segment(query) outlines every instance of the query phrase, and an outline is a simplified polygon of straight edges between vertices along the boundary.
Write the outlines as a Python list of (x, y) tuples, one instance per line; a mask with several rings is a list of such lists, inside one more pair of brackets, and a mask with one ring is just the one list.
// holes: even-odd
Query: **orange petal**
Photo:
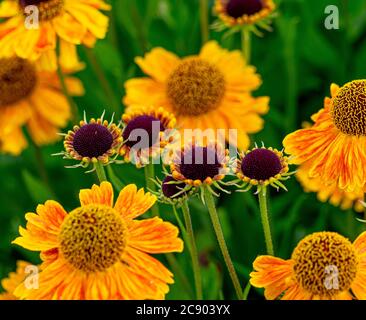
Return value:
[(165, 222), (161, 219), (156, 217), (139, 221), (134, 219), (129, 225), (129, 235), (128, 244), (136, 249), (149, 253), (156, 253), (179, 252), (183, 252), (183, 241), (178, 238), (179, 231), (177, 227), (168, 222)]
[(143, 189), (137, 190), (136, 185), (130, 184), (123, 188), (120, 193), (116, 202), (115, 208), (123, 217), (128, 219), (132, 219), (146, 212), (153, 206), (156, 201), (156, 196), (150, 194), (149, 192), (145, 193)]
[(61, 226), (67, 214), (63, 207), (58, 203), (54, 201), (48, 201), (43, 205), (39, 205), (36, 210), (37, 214), (33, 213), (27, 213), (25, 217), (27, 221), (26, 229), (20, 227), (19, 230), (21, 236), (15, 239), (13, 243), (17, 244), (29, 250), (38, 251), (44, 251), (59, 247), (58, 237)]
[(255, 271), (250, 274), (250, 282), (254, 287), (265, 288), (264, 294), (267, 300), (271, 300), (275, 299), (288, 288), (288, 283), (285, 281), (292, 276), (292, 260), (285, 260), (278, 258), (270, 256), (258, 256), (253, 263), (253, 267)]
[(102, 182), (100, 186), (96, 185), (93, 185), (91, 189), (84, 189), (80, 191), (79, 196), (80, 202), (82, 206), (84, 206), (90, 204), (99, 204), (106, 205), (112, 207), (113, 205), (113, 201), (114, 195), (112, 185), (108, 182)]

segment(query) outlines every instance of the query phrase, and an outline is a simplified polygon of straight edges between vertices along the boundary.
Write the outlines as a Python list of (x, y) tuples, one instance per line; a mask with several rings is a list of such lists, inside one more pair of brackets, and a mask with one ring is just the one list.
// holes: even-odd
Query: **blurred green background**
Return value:
[[(263, 86), (253, 94), (271, 96), (270, 111), (265, 117), (265, 128), (251, 140), (282, 149), (281, 143), (286, 134), (300, 127), (303, 121), (308, 121), (311, 115), (323, 106), (323, 98), (329, 94), (329, 87), (332, 82), (340, 84), (359, 78), (366, 78), (366, 2), (362, 0), (284, 0), (279, 3), (278, 15), (273, 24), (273, 31), (262, 38), (253, 37), (252, 61), (263, 78)], [(81, 57), (87, 64), (87, 68), (77, 75), (84, 83), (86, 95), (75, 100), (81, 115), (84, 109), (89, 117), (99, 117), (105, 108), (108, 119), (116, 108), (120, 117), (124, 109), (120, 101), (124, 94), (124, 83), (128, 78), (143, 75), (134, 62), (134, 57), (140, 55), (154, 47), (161, 46), (182, 56), (196, 53), (200, 50), (201, 40), (199, 13), (199, 0), (113, 0), (112, 5), (110, 30), (106, 39), (98, 42), (95, 51), (96, 61), (90, 61), (90, 53), (79, 47)], [(94, 174), (86, 174), (80, 169), (65, 169), (63, 165), (70, 165), (74, 163), (50, 155), (62, 150), (62, 142), (55, 145), (43, 148), (41, 152), (47, 169), (48, 183), (43, 182), (35, 150), (31, 145), (20, 157), (0, 156), (1, 197), (0, 206), (0, 279), (15, 269), (15, 260), (24, 259), (38, 264), (38, 256), (9, 243), (18, 235), (18, 225), (25, 225), (24, 214), (29, 211), (34, 211), (37, 205), (48, 199), (56, 199), (68, 210), (78, 207), (78, 193), (80, 189), (90, 187), (96, 180)], [(281, 257), (289, 258), (295, 245), (304, 235), (320, 230), (334, 230), (353, 239), (365, 226), (355, 219), (359, 216), (351, 210), (343, 211), (330, 205), (318, 202), (315, 194), (306, 194), (293, 177), (287, 184), (289, 192), (271, 190), (270, 207), (276, 254)], [(256, 256), (265, 252), (258, 207), (255, 197), (251, 192), (222, 195), (218, 200), (218, 207), (229, 249), (244, 287), (247, 282), (252, 262)], [(204, 283), (204, 299), (234, 298), (234, 291), (227, 273), (206, 211), (198, 200), (194, 199), (191, 203), (192, 216), (200, 253)], [(137, 170), (131, 165), (116, 165), (114, 170), (125, 183), (135, 183), (140, 186), (145, 186), (143, 170)], [(331, 4), (338, 6), (340, 15), (340, 30), (328, 30), (324, 27), (325, 7)], [(210, 39), (217, 39), (223, 47), (238, 50), (241, 46), (239, 34), (223, 39), (222, 34), (210, 31)], [(176, 282), (172, 287), (167, 299), (190, 299), (185, 282), (176, 276)], [(186, 249), (177, 259), (187, 277), (188, 284), (194, 289), (189, 255)], [(112, 94), (107, 96), (97, 80), (98, 72), (105, 72)], [(175, 223), (171, 207), (161, 206), (162, 217)], [(251, 289), (249, 299), (262, 299), (261, 290)], [(214, 1), (210, 1), (210, 23), (216, 19), (211, 13)]]

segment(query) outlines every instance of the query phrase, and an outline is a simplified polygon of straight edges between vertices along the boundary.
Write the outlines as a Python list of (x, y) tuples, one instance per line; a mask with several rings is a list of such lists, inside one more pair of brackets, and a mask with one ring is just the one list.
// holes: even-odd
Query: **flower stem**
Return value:
[(100, 183), (104, 182), (102, 181), (107, 181), (106, 174), (103, 166), (99, 161), (95, 163), (95, 169), (97, 170), (95, 170)]
[[(154, 164), (150, 163), (144, 167), (144, 168), (146, 184), (147, 189), (151, 192), (155, 192), (156, 191), (156, 187), (153, 181), (151, 180), (155, 178), (155, 173)], [(152, 215), (155, 216), (159, 217), (159, 209), (157, 204), (154, 204), (152, 208), (151, 207)]]
[(108, 176), (111, 182), (117, 190), (121, 190), (125, 185), (121, 180), (115, 173), (111, 165), (109, 165), (108, 164), (107, 169)]
[(243, 292), (239, 280), (229, 253), (225, 239), (223, 233), (220, 222), (215, 205), (213, 196), (207, 186), (204, 189), (204, 197), (210, 216), (216, 236), (223, 256), (226, 265), (235, 289), (238, 300), (242, 299)]
[(192, 261), (192, 265), (195, 283), (197, 300), (201, 300), (203, 299), (202, 290), (202, 281), (200, 269), (199, 264), (199, 260), (198, 253), (193, 230), (191, 218), (187, 200), (183, 201), (182, 209), (186, 227), (187, 234), (189, 239), (190, 245), (189, 247)]
[(119, 113), (122, 109), (109, 83), (109, 82), (99, 64), (93, 50), (88, 48), (85, 48), (86, 55), (89, 62), (94, 72), (97, 77), (101, 87), (104, 92), (106, 100), (107, 101), (111, 103), (111, 107), (112, 111), (113, 112), (117, 115), (119, 115)]
[(209, 10), (208, 5), (208, 0), (200, 0), (200, 18), (201, 30), (202, 44), (206, 43), (209, 39), (209, 29), (208, 10)]
[(251, 64), (250, 63), (251, 57), (251, 32), (247, 27), (243, 27), (241, 33), (242, 37), (241, 41), (242, 43), (242, 49), (243, 55), (245, 59), (247, 65)]
[(242, 300), (247, 300), (248, 298), (248, 297), (251, 287), (250, 281), (249, 280), (245, 288), (244, 289), (243, 297)]
[(272, 255), (274, 255), (274, 252), (272, 239), (270, 226), (268, 213), (267, 202), (267, 187), (262, 187), (258, 195), (260, 209), (261, 217), (262, 224), (264, 233), (267, 252), (267, 254)]

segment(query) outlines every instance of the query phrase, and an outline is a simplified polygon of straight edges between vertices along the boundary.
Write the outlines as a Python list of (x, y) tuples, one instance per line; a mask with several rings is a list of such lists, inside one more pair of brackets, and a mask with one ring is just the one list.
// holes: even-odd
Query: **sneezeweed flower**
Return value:
[(4, 292), (0, 294), (0, 300), (17, 300), (13, 293), (16, 288), (23, 282), (28, 274), (26, 272), (26, 267), (32, 264), (29, 263), (24, 261), (17, 261), (17, 267), (15, 272), (11, 272), (8, 276), (7, 278), (2, 279), (1, 284), (1, 285), (4, 290)]
[(39, 276), (39, 288), (35, 290), (25, 288), (23, 284), (17, 287), (14, 294), (21, 299), (57, 299), (70, 300), (123, 299), (163, 299), (169, 290), (168, 284), (173, 283), (173, 275), (157, 260), (149, 255), (170, 252), (182, 252), (184, 243), (178, 238), (178, 230), (175, 226), (156, 217), (142, 220), (135, 219), (147, 211), (156, 201), (156, 197), (132, 185), (128, 185), (120, 192), (115, 204), (111, 183), (104, 182), (99, 186), (95, 185), (90, 189), (81, 190), (79, 195), (81, 206), (67, 213), (61, 205), (54, 201), (48, 201), (43, 205), (38, 206), (37, 213), (26, 214), (27, 224), (25, 229), (20, 226), (20, 236), (13, 242), (31, 251), (40, 251), (43, 262)]
[(170, 143), (174, 142), (174, 129), (177, 121), (173, 115), (162, 108), (148, 107), (139, 107), (130, 108), (122, 117), (123, 130), (122, 134), (123, 138), (123, 144), (119, 150), (119, 154), (124, 157), (124, 161), (134, 163), (138, 168), (150, 163), (152, 158), (160, 157), (162, 151)]
[[(57, 43), (59, 43), (59, 63), (63, 68), (72, 70), (81, 66), (77, 55), (76, 46), (82, 44), (89, 47), (93, 47), (97, 39), (104, 39), (108, 28), (108, 18), (99, 11), (102, 10), (109, 10), (111, 6), (100, 0), (4, 0), (0, 5), (0, 18), (6, 19), (0, 25), (2, 31), (0, 34), (0, 57), (7, 57), (16, 55), (23, 59), (38, 60), (40, 66), (45, 70), (52, 71), (56, 70), (58, 64), (56, 50)], [(38, 7), (39, 16), (35, 17), (35, 10), (27, 11), (27, 7), (31, 5)], [(36, 22), (34, 18), (38, 18), (38, 25), (35, 25)], [(28, 15), (33, 12), (32, 18)]]
[(257, 132), (263, 128), (263, 121), (259, 115), (264, 114), (268, 111), (269, 97), (263, 97), (254, 98), (250, 93), (260, 86), (261, 80), (254, 67), (247, 65), (239, 51), (230, 52), (220, 47), (214, 40), (204, 45), (199, 55), (187, 57), (182, 59), (162, 48), (155, 48), (143, 58), (141, 57), (136, 58), (136, 62), (140, 67), (151, 78), (140, 78), (132, 79), (126, 82), (126, 95), (123, 102), (130, 108), (134, 105), (144, 105), (161, 106), (175, 115), (177, 119), (177, 125), (181, 131), (185, 129), (224, 129), (227, 141), (231, 138), (229, 129), (237, 129), (239, 140), (230, 143), (238, 143), (239, 147), (245, 149), (249, 144), (248, 134)]
[[(220, 185), (222, 181), (229, 172), (228, 163), (229, 165), (229, 157), (228, 150), (226, 150), (216, 143), (210, 143), (203, 145), (194, 142), (183, 146), (180, 150), (177, 150), (170, 166), (171, 176), (177, 181), (183, 182), (186, 186), (183, 190), (188, 191), (192, 189), (198, 189), (203, 186), (207, 187), (214, 195), (215, 193), (211, 186), (214, 186), (220, 190), (225, 191)], [(203, 188), (200, 189), (202, 192)]]
[(91, 163), (94, 167), (98, 164), (106, 165), (113, 162), (118, 155), (119, 149), (122, 143), (122, 133), (120, 128), (113, 121), (109, 122), (103, 119), (104, 115), (100, 118), (96, 119), (92, 119), (88, 122), (85, 117), (79, 124), (73, 127), (73, 130), (70, 131), (65, 135), (64, 142), (65, 151), (57, 155), (63, 155), (65, 159), (72, 159), (80, 162), (72, 167), (80, 167), (87, 168)]
[(355, 298), (361, 300), (366, 300), (366, 288), (364, 284), (366, 280), (366, 232), (362, 233), (353, 243), (338, 233), (330, 232), (318, 232), (307, 236), (299, 242), (292, 254), (291, 259), (285, 260), (271, 256), (258, 256), (253, 264), (254, 271), (250, 275), (250, 282), (255, 287), (264, 288), (265, 299), (272, 300), (276, 299), (289, 300), (350, 300)]
[(364, 199), (364, 192), (347, 192), (341, 189), (335, 184), (328, 185), (318, 177), (319, 178), (309, 178), (309, 168), (305, 165), (301, 165), (298, 169), (296, 173), (296, 177), (306, 192), (313, 192), (317, 193), (317, 197), (319, 201), (324, 202), (328, 201), (333, 205), (339, 207), (343, 210), (354, 208), (353, 209), (358, 212), (363, 212), (364, 208), (362, 202)]
[(266, 30), (271, 31), (270, 25), (272, 20), (275, 16), (275, 12), (276, 6), (272, 0), (215, 0), (215, 12), (219, 19), (213, 26), (218, 32), (228, 28), (230, 29), (229, 33), (239, 31), (243, 28), (247, 28), (259, 35), (262, 33), (258, 30), (258, 27)]
[(287, 180), (293, 172), (289, 172), (288, 157), (284, 155), (282, 151), (278, 151), (277, 149), (261, 147), (256, 147), (240, 154), (235, 167), (234, 170), (238, 178), (241, 183), (240, 187), (246, 191), (250, 190), (253, 186), (257, 188), (257, 192), (260, 192), (263, 187), (271, 186), (277, 189), (281, 188), (288, 191), (282, 181)]
[[(44, 72), (38, 71), (35, 65), (29, 61), (16, 57), (10, 58), (0, 58), (0, 120), (2, 124), (0, 130), (0, 151), (6, 153), (10, 153), (18, 156), (27, 145), (27, 142), (22, 132), (22, 127), (25, 126), (31, 138), (35, 144), (40, 146), (52, 143), (60, 139), (58, 133), (60, 129), (66, 126), (71, 116), (70, 106), (65, 96), (63, 95), (60, 82), (56, 73), (52, 72)], [(77, 95), (83, 95), (83, 87), (81, 83), (77, 78), (67, 77), (65, 80), (70, 94)]]
[(331, 98), (325, 98), (324, 104), (324, 108), (312, 116), (314, 123), (310, 128), (302, 129), (288, 135), (284, 140), (285, 151), (293, 156), (293, 163), (300, 164), (305, 164), (309, 169), (309, 178), (318, 178), (328, 185), (335, 185), (339, 188), (345, 191), (358, 193), (363, 191), (366, 179), (366, 167), (364, 164), (366, 157), (366, 105), (365, 100), (366, 84), (366, 80), (356, 80), (346, 84), (341, 88), (333, 83), (331, 86)]

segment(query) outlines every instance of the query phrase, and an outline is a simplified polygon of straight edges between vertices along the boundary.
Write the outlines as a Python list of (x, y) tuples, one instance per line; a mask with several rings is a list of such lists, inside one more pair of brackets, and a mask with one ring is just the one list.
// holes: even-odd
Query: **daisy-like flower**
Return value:
[(348, 192), (359, 192), (363, 191), (366, 179), (366, 131), (366, 80), (356, 80), (346, 84), (341, 88), (334, 84), (331, 85), (331, 98), (325, 98), (324, 104), (324, 108), (312, 116), (314, 123), (310, 128), (301, 129), (290, 134), (284, 139), (283, 143), (285, 147), (285, 151), (293, 156), (293, 163), (300, 164), (305, 164), (309, 169), (309, 177), (321, 179), (327, 185), (331, 185), (335, 184), (339, 188)]
[(1, 285), (4, 290), (4, 292), (0, 294), (0, 300), (17, 300), (17, 299), (13, 294), (14, 290), (22, 283), (29, 274), (26, 273), (26, 268), (31, 265), (30, 263), (23, 261), (17, 261), (17, 267), (15, 272), (11, 272), (8, 276), (9, 277), (5, 278), (1, 281)]
[(241, 187), (245, 187), (245, 191), (249, 190), (254, 186), (256, 186), (259, 192), (264, 187), (271, 185), (277, 189), (281, 188), (287, 191), (287, 189), (281, 181), (286, 180), (294, 173), (289, 172), (288, 157), (284, 156), (283, 152), (276, 149), (262, 147), (260, 148), (256, 147), (251, 150), (241, 153), (236, 165), (234, 170), (240, 182), (242, 182)]
[(309, 168), (305, 165), (301, 165), (296, 172), (296, 176), (299, 181), (306, 192), (313, 192), (317, 193), (317, 197), (321, 202), (325, 202), (329, 201), (333, 205), (338, 207), (339, 206), (342, 210), (346, 210), (352, 208), (358, 212), (363, 212), (364, 208), (361, 201), (364, 201), (364, 191), (356, 192), (347, 192), (339, 188), (336, 184), (328, 185), (318, 177), (319, 178), (309, 178)]
[(20, 236), (13, 242), (31, 251), (41, 251), (41, 257), (43, 261), (39, 275), (39, 288), (35, 290), (27, 289), (23, 284), (17, 287), (14, 294), (21, 299), (50, 299), (77, 300), (116, 299), (163, 299), (169, 290), (168, 284), (173, 283), (173, 275), (157, 260), (149, 255), (170, 252), (182, 252), (184, 243), (178, 238), (178, 230), (175, 226), (156, 217), (151, 219), (137, 220), (135, 219), (147, 211), (156, 201), (156, 197), (137, 189), (135, 185), (128, 185), (120, 193), (114, 205), (111, 183), (104, 182), (99, 186), (95, 185), (90, 189), (81, 190), (79, 195), (81, 206), (67, 213), (61, 205), (54, 201), (48, 201), (43, 205), (38, 206), (37, 213), (26, 214), (27, 224), (26, 229), (20, 227)]
[[(44, 70), (52, 71), (56, 70), (57, 66), (56, 46), (59, 41), (60, 55), (59, 60), (60, 64), (63, 68), (72, 70), (80, 66), (76, 50), (76, 45), (82, 44), (90, 47), (94, 46), (96, 39), (101, 39), (105, 37), (108, 27), (108, 18), (99, 11), (102, 10), (109, 10), (110, 6), (101, 0), (3, 0), (0, 6), (0, 18), (5, 19), (0, 24), (0, 57), (8, 57), (16, 55), (24, 59), (38, 60)], [(35, 11), (27, 6), (36, 6), (38, 9), (38, 26), (34, 25), (34, 17)]]
[[(239, 139), (238, 143), (239, 147), (246, 149), (249, 144), (248, 134), (260, 131), (263, 126), (263, 121), (259, 115), (264, 114), (268, 111), (269, 97), (263, 97), (254, 98), (250, 93), (260, 86), (261, 80), (254, 67), (246, 65), (240, 51), (230, 52), (221, 48), (216, 42), (212, 41), (204, 45), (199, 55), (180, 59), (176, 55), (161, 48), (155, 48), (143, 58), (141, 57), (136, 58), (136, 62), (150, 78), (138, 78), (127, 81), (125, 85), (126, 89), (125, 104), (130, 107), (135, 104), (161, 106), (176, 115), (179, 129), (225, 129), (226, 140), (230, 139), (229, 129), (237, 129)], [(233, 145), (237, 141), (231, 141)]]
[(119, 153), (123, 156), (126, 162), (132, 162), (138, 167), (148, 164), (150, 159), (161, 155), (161, 151), (170, 143), (174, 142), (174, 128), (176, 124), (176, 120), (173, 115), (162, 108), (148, 107), (143, 107), (134, 107), (129, 110), (122, 116), (123, 127), (123, 144), (120, 149)]
[(111, 121), (110, 123), (106, 120), (103, 119), (104, 114), (101, 118), (95, 119), (92, 118), (89, 122), (85, 118), (77, 125), (65, 135), (64, 144), (65, 151), (57, 155), (63, 155), (65, 159), (73, 159), (79, 161), (79, 164), (70, 167), (87, 167), (91, 164), (101, 163), (103, 165), (113, 162), (115, 157), (118, 156), (118, 151), (122, 143), (122, 133), (119, 127)]
[(261, 35), (257, 28), (258, 27), (271, 31), (270, 24), (273, 17), (276, 6), (272, 0), (215, 0), (215, 9), (214, 9), (220, 20), (214, 24), (214, 28), (220, 31), (226, 28), (237, 28), (237, 31), (244, 27), (250, 27), (252, 31), (260, 35)]
[[(0, 120), (2, 124), (0, 130), (0, 151), (17, 155), (27, 146), (27, 142), (22, 132), (21, 128), (25, 125), (34, 144), (41, 145), (48, 144), (56, 141), (60, 138), (58, 135), (59, 129), (65, 127), (71, 116), (70, 106), (65, 96), (63, 95), (58, 77), (56, 73), (42, 72), (38, 71), (33, 63), (17, 57), (0, 59)], [(70, 93), (74, 95), (83, 95), (83, 87), (81, 83), (77, 78), (66, 77), (66, 84)]]
[(185, 184), (184, 192), (189, 192), (192, 188), (195, 189), (205, 185), (214, 193), (211, 187), (212, 185), (223, 191), (225, 191), (219, 184), (229, 172), (228, 164), (230, 159), (229, 160), (228, 150), (223, 149), (218, 143), (209, 143), (205, 145), (198, 144), (194, 142), (186, 145), (176, 152), (170, 165), (170, 169), (172, 178)]
[(307, 236), (299, 242), (292, 254), (291, 259), (285, 260), (271, 256), (258, 256), (252, 265), (255, 271), (250, 274), (250, 283), (255, 287), (264, 288), (265, 299), (271, 300), (275, 299), (290, 300), (350, 300), (355, 298), (361, 300), (366, 300), (366, 288), (364, 284), (366, 280), (366, 232), (362, 233), (353, 243), (337, 233), (331, 232), (318, 232)]

